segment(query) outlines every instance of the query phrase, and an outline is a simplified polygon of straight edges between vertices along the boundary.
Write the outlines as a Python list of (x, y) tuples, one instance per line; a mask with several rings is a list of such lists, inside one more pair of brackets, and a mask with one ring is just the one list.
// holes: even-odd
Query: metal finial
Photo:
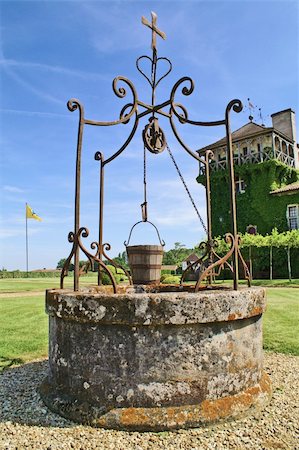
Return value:
[(246, 99), (248, 100), (248, 108), (250, 112), (249, 119), (252, 122), (254, 118), (253, 116), (253, 112), (255, 108), (255, 106), (251, 103), (250, 98)]
[(156, 24), (157, 22), (157, 15), (156, 13), (152, 11), (151, 14), (152, 18), (152, 22), (150, 23), (143, 15), (141, 19), (142, 24), (143, 24), (148, 27), (152, 30), (152, 44), (151, 46), (153, 50), (156, 50), (156, 34), (158, 34), (161, 38), (165, 40), (166, 39), (166, 35), (163, 31), (159, 30)]
[(261, 121), (261, 126), (265, 127), (264, 120), (264, 118), (262, 114), (262, 110), (263, 109), (259, 108), (259, 117)]

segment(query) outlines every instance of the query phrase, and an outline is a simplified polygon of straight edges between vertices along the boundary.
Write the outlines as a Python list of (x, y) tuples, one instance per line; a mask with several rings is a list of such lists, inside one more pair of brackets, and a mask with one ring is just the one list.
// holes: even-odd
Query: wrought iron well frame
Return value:
[[(179, 79), (172, 88), (169, 99), (162, 103), (156, 104), (155, 99), (157, 85), (172, 71), (172, 63), (167, 57), (157, 57), (156, 38), (156, 33), (165, 39), (165, 34), (156, 27), (156, 15), (152, 13), (152, 24), (148, 23), (146, 19), (142, 17), (142, 23), (152, 28), (152, 58), (146, 55), (140, 56), (136, 62), (137, 69), (146, 79), (152, 88), (152, 100), (150, 105), (140, 101), (133, 83), (128, 78), (121, 76), (114, 78), (112, 85), (113, 91), (118, 98), (126, 98), (127, 92), (124, 86), (118, 86), (121, 82), (131, 91), (132, 101), (126, 104), (121, 110), (118, 120), (106, 122), (87, 119), (84, 112), (84, 105), (77, 99), (73, 98), (68, 101), (67, 106), (70, 112), (79, 111), (79, 115), (76, 156), (74, 229), (68, 236), (68, 240), (72, 245), (72, 249), (62, 269), (60, 281), (60, 288), (64, 287), (64, 278), (68, 273), (71, 261), (74, 256), (74, 291), (79, 291), (79, 254), (81, 250), (88, 259), (91, 268), (98, 262), (98, 284), (101, 285), (101, 271), (105, 271), (111, 280), (114, 293), (117, 293), (117, 285), (114, 275), (104, 262), (104, 258), (115, 267), (123, 269), (132, 285), (130, 273), (124, 268), (109, 257), (106, 252), (110, 250), (111, 246), (103, 241), (104, 182), (104, 172), (105, 166), (114, 160), (128, 147), (136, 132), (141, 118), (150, 115), (149, 123), (145, 127), (142, 134), (143, 141), (146, 148), (154, 153), (161, 153), (167, 144), (164, 132), (159, 126), (157, 114), (169, 119), (171, 128), (176, 139), (184, 150), (204, 167), (206, 179), (206, 198), (207, 220), (207, 241), (201, 242), (200, 247), (203, 252), (202, 256), (184, 271), (181, 278), (182, 284), (188, 270), (200, 264), (201, 268), (194, 288), (195, 292), (199, 290), (204, 279), (212, 283), (213, 277), (218, 276), (225, 266), (229, 268), (233, 275), (233, 289), (238, 290), (238, 268), (240, 259), (249, 287), (251, 282), (250, 273), (240, 250), (240, 238), (237, 227), (235, 185), (234, 178), (234, 166), (230, 120), (230, 114), (232, 110), (237, 113), (241, 112), (243, 108), (242, 102), (237, 99), (230, 101), (226, 107), (224, 119), (215, 121), (197, 121), (189, 119), (187, 110), (184, 105), (175, 101), (176, 94), (179, 88), (184, 96), (190, 96), (194, 90), (194, 82), (190, 77), (186, 76)], [(213, 156), (213, 152), (208, 149), (202, 154), (197, 153), (184, 143), (176, 128), (175, 119), (181, 124), (188, 124), (196, 126), (224, 126), (226, 131), (227, 155), (229, 174), (231, 226), (231, 232), (226, 233), (225, 238), (230, 247), (226, 255), (220, 257), (216, 252), (217, 243), (212, 237), (211, 195), (209, 161)], [(104, 153), (97, 151), (94, 159), (100, 163), (99, 175), (100, 179), (99, 220), (98, 241), (91, 242), (91, 250), (95, 250), (94, 255), (83, 245), (81, 238), (89, 237), (89, 229), (80, 226), (81, 182), (81, 166), (83, 133), (85, 125), (98, 126), (112, 126), (129, 123), (134, 116), (134, 121), (131, 132), (126, 140), (116, 152), (105, 160)], [(167, 71), (157, 81), (157, 63), (162, 60), (169, 65)], [(151, 77), (147, 76), (142, 70), (139, 63), (144, 59), (151, 61)], [(165, 107), (169, 107), (169, 111), (165, 111)], [(140, 113), (138, 107), (143, 108)]]

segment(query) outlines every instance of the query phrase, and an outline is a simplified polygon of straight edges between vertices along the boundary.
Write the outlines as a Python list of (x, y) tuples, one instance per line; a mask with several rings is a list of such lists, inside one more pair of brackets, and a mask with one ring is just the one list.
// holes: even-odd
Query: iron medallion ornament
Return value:
[(166, 139), (163, 130), (160, 128), (157, 117), (151, 117), (149, 120), (150, 123), (144, 128), (143, 133), (143, 139), (145, 147), (152, 153), (156, 154), (160, 153), (165, 149), (166, 145)]

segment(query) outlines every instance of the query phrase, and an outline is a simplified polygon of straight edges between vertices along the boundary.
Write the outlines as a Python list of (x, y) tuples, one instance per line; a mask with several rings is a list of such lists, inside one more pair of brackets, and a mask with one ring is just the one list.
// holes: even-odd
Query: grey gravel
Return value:
[(37, 387), (45, 376), (47, 369), (47, 361), (36, 361), (20, 366), (8, 369), (0, 374), (0, 450), (7, 450), (40, 449), (45, 450), (71, 449), (84, 450), (90, 449), (111, 450), (181, 450), (230, 449), (299, 449), (299, 407), (298, 403), (299, 383), (298, 377), (299, 369), (299, 357), (273, 353), (265, 353), (265, 368), (271, 377), (273, 385), (273, 397), (269, 406), (258, 415), (234, 422), (226, 423), (216, 426), (171, 432), (152, 433), (128, 432), (99, 429), (75, 424), (49, 411), (44, 405), (37, 392)]

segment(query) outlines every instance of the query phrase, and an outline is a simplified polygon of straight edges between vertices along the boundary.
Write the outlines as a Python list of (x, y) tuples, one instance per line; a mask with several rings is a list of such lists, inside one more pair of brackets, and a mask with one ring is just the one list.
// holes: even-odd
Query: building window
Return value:
[(244, 180), (243, 180), (239, 177), (240, 178), (236, 179), (235, 184), (235, 189), (237, 194), (241, 193), (239, 194), (245, 193), (245, 190), (246, 186)]
[(257, 147), (258, 153), (261, 153), (261, 144), (259, 143), (258, 142)]
[(222, 148), (218, 153), (218, 161), (222, 161), (226, 160), (226, 149), (224, 149)]
[(248, 147), (243, 147), (242, 152), (243, 150), (243, 156), (247, 156), (248, 152)]
[(298, 226), (299, 220), (299, 205), (297, 204), (293, 204), (295, 205), (288, 205), (287, 208), (287, 216), (288, 226), (290, 230), (297, 229), (299, 228)]
[(294, 151), (292, 146), (290, 144), (289, 146), (289, 151), (288, 152), (290, 157), (294, 158)]

